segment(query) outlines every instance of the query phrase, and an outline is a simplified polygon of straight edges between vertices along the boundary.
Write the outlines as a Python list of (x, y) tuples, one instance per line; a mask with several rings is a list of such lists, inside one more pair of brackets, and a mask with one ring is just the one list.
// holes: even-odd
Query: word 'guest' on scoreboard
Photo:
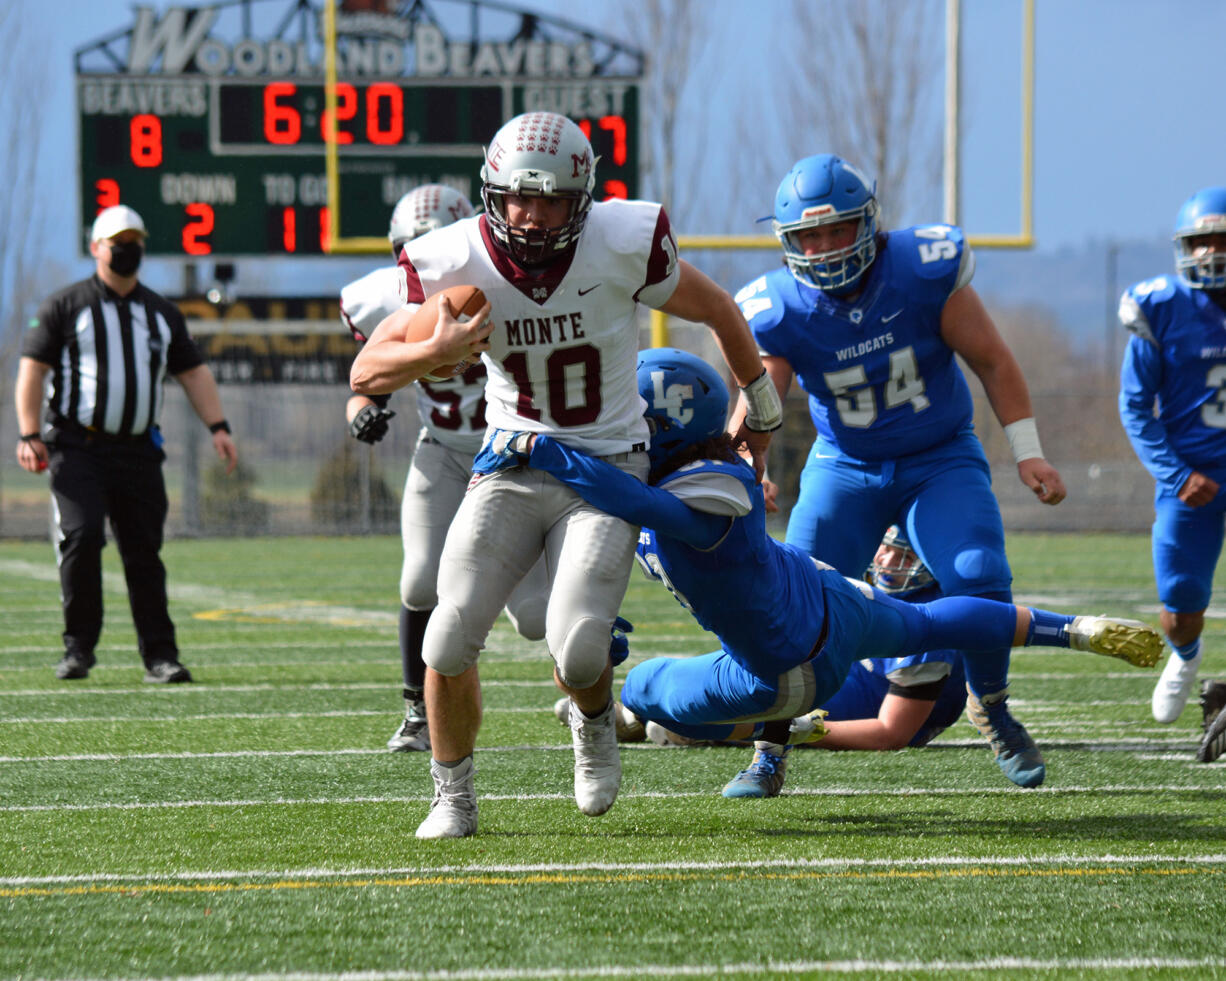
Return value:
[[(587, 133), (599, 158), (597, 197), (637, 197), (639, 184), (639, 106), (643, 56), (623, 44), (501, 4), (487, 9), (466, 0), (362, 1), (335, 0), (336, 81), (333, 108), (329, 113), (325, 89), (324, 0), (227, 0), (203, 7), (134, 8), (132, 25), (75, 52), (82, 240), (98, 210), (122, 202), (141, 212), (150, 231), (149, 254), (182, 258), (305, 255), (331, 252), (326, 147), (331, 140), (337, 147), (340, 238), (383, 238), (391, 209), (403, 194), (424, 183), (447, 183), (477, 203), (483, 147), (505, 120), (524, 111), (555, 111), (571, 116)], [(473, 36), (444, 33), (451, 21)]]

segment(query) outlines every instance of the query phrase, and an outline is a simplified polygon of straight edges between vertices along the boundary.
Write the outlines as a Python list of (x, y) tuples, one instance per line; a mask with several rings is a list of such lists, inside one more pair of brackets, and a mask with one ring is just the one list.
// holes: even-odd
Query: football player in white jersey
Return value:
[[(487, 369), (487, 420), (492, 428), (554, 434), (642, 480), (646, 475), (648, 433), (636, 381), (639, 303), (709, 326), (749, 406), (747, 421), (735, 435), (752, 453), (760, 477), (771, 432), (781, 421), (781, 407), (744, 320), (728, 293), (679, 257), (667, 217), (660, 204), (619, 199), (593, 203), (595, 161), (587, 138), (574, 121), (550, 112), (516, 116), (496, 134), (487, 149), (482, 175), (485, 212), (408, 244), (402, 256), (412, 305), (449, 286), (471, 284), (483, 290), (490, 308), (461, 325), (443, 303), (434, 336), (406, 344), (404, 329), (414, 306), (384, 321), (355, 361), (351, 381), (357, 393), (391, 392), (437, 367), (480, 351)], [(586, 504), (577, 494), (549, 476), (523, 468), (482, 476), (482, 451), (475, 462), (473, 480), (447, 535), (439, 576), (439, 602), (427, 628), (424, 650), (435, 794), (430, 812), (416, 832), (421, 839), (473, 835), (478, 824), (472, 755), (481, 714), (477, 661), (489, 629), (512, 588), (541, 554), (546, 557), (550, 588), (545, 634), (558, 687), (570, 697), (576, 803), (588, 816), (606, 812), (616, 799), (621, 775), (611, 696), (610, 631), (627, 586), (639, 529)]]
[[(473, 456), (480, 447), (485, 428), (485, 367), (478, 363), (462, 374), (439, 382), (420, 380), (414, 385), (421, 428), (402, 495), (401, 524), (404, 557), (400, 581), (399, 639), (403, 674), (405, 718), (387, 744), (392, 752), (428, 751), (430, 747), (425, 704), (422, 646), (426, 625), (437, 601), (435, 590), (439, 562), (446, 533), (470, 479)], [(388, 236), (397, 262), (406, 242), (474, 213), (471, 203), (458, 191), (442, 184), (425, 184), (402, 196), (392, 212)], [(340, 293), (341, 320), (362, 344), (384, 318), (404, 306), (407, 296), (405, 270), (398, 265), (381, 267), (345, 286)], [(533, 641), (544, 638), (545, 586), (542, 567), (522, 582), (508, 602), (508, 615), (522, 635)], [(387, 408), (388, 396), (352, 395), (345, 406), (352, 436), (371, 445), (383, 438), (395, 413)]]

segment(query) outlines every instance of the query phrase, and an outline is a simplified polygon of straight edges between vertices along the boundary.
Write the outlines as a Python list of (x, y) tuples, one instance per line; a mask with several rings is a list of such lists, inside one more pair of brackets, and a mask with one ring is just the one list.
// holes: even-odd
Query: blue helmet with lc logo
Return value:
[[(876, 186), (854, 167), (835, 155), (821, 154), (798, 160), (780, 183), (776, 195), (772, 227), (780, 241), (788, 268), (802, 283), (838, 294), (853, 289), (875, 259), (878, 205), (875, 195)], [(799, 232), (846, 221), (857, 221), (854, 241), (848, 246), (807, 256), (797, 238)]]
[(719, 372), (702, 359), (688, 352), (672, 348), (656, 348), (640, 352), (637, 365), (638, 392), (647, 404), (644, 414), (652, 429), (649, 459), (653, 469), (683, 449), (724, 432), (729, 400), (728, 388)]
[(1189, 286), (1210, 290), (1226, 290), (1226, 242), (1215, 248), (1210, 245), (1205, 236), (1226, 234), (1226, 187), (1209, 187), (1196, 192), (1181, 207), (1176, 218), (1174, 238), (1176, 269)]

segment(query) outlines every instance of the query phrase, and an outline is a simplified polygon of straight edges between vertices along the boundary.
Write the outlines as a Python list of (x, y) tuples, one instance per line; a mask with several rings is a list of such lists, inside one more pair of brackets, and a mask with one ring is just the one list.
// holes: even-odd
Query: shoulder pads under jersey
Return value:
[(340, 296), (340, 313), (342, 322), (358, 341), (363, 342), (368, 339), (382, 320), (406, 304), (407, 298), (405, 271), (397, 267), (383, 267), (373, 271), (343, 287)]
[(479, 215), (474, 215), (430, 232), (406, 243), (401, 254), (400, 265), (410, 264), (422, 279), (437, 278), (461, 268), (469, 260), (472, 248), (469, 234), (470, 228), (476, 240), (480, 241), (480, 233), (478, 229)]
[(659, 203), (636, 200), (611, 199), (594, 203), (579, 240), (584, 241), (589, 235), (600, 240), (599, 244), (616, 254), (633, 255), (640, 253), (650, 244), (663, 209)]
[(1157, 340), (1151, 323), (1150, 312), (1155, 306), (1169, 300), (1175, 295), (1178, 283), (1171, 277), (1163, 275), (1134, 284), (1125, 291), (1121, 298), (1118, 310), (1118, 320), (1127, 330), (1150, 343), (1157, 344)]
[(951, 292), (969, 283), (973, 275), (975, 265), (972, 251), (966, 243), (962, 230), (957, 226), (937, 223), (913, 226), (888, 232), (888, 242), (895, 264), (902, 264), (922, 279), (940, 279), (952, 276)]
[(756, 482), (754, 473), (749, 464), (710, 460), (699, 460), (685, 466), (661, 479), (658, 486), (665, 488), (696, 511), (735, 517), (740, 517), (749, 513), (753, 507), (752, 489)]
[(782, 321), (788, 309), (788, 293), (784, 290), (791, 290), (793, 296), (799, 285), (794, 276), (784, 266), (749, 281), (733, 296), (745, 319), (755, 333), (768, 330)]

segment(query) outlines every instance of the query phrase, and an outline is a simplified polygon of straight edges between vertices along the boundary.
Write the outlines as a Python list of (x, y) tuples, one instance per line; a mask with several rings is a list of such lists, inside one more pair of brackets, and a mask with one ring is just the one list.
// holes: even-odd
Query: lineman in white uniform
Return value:
[[(615, 199), (593, 204), (594, 162), (589, 142), (575, 123), (554, 113), (530, 113), (512, 119), (491, 140), (482, 171), (485, 214), (455, 223), (407, 246), (402, 257), (412, 303), (453, 285), (472, 284), (483, 290), (491, 308), (462, 325), (442, 306), (433, 338), (413, 343), (403, 341), (412, 307), (384, 321), (354, 363), (351, 379), (355, 392), (384, 393), (479, 350), (487, 367), (487, 419), (490, 427), (553, 435), (640, 478), (647, 477), (647, 431), (636, 379), (639, 302), (710, 328), (747, 400), (749, 417), (737, 436), (753, 453), (760, 474), (770, 433), (781, 420), (780, 405), (743, 318), (726, 291), (678, 257), (667, 217), (659, 204)], [(502, 449), (487, 445), (477, 457), (472, 482), (447, 535), (439, 575), (439, 603), (425, 634), (426, 694), (433, 753), (434, 803), (417, 832), (419, 838), (460, 837), (474, 833), (478, 823), (472, 754), (481, 713), (477, 661), (489, 630), (512, 588), (539, 557), (545, 555), (550, 588), (545, 634), (558, 687), (570, 697), (576, 803), (585, 815), (604, 814), (616, 799), (621, 774), (611, 696), (610, 630), (627, 586), (639, 529), (588, 505), (575, 493), (541, 471), (517, 468), (482, 476), (482, 457)]]
[[(392, 752), (429, 751), (430, 745), (423, 691), (425, 670), (421, 651), (426, 625), (435, 606), (438, 566), (446, 533), (471, 477), (473, 455), (479, 450), (485, 429), (485, 366), (479, 362), (461, 375), (437, 381), (420, 380), (414, 385), (421, 428), (402, 495), (401, 528), (404, 555), (400, 583), (401, 602), (399, 632), (404, 688), (405, 718), (387, 744)], [(407, 296), (405, 269), (386, 265), (344, 286), (339, 303), (342, 321), (360, 343), (364, 343), (383, 319), (405, 305)], [(393, 210), (388, 235), (397, 261), (405, 244), (421, 235), (473, 214), (472, 204), (458, 191), (443, 185), (427, 183), (404, 195)], [(522, 635), (531, 641), (544, 638), (545, 587), (543, 568), (520, 584), (508, 602), (508, 616)], [(388, 396), (352, 395), (345, 406), (352, 436), (371, 445), (383, 438), (395, 413), (387, 409)]]

